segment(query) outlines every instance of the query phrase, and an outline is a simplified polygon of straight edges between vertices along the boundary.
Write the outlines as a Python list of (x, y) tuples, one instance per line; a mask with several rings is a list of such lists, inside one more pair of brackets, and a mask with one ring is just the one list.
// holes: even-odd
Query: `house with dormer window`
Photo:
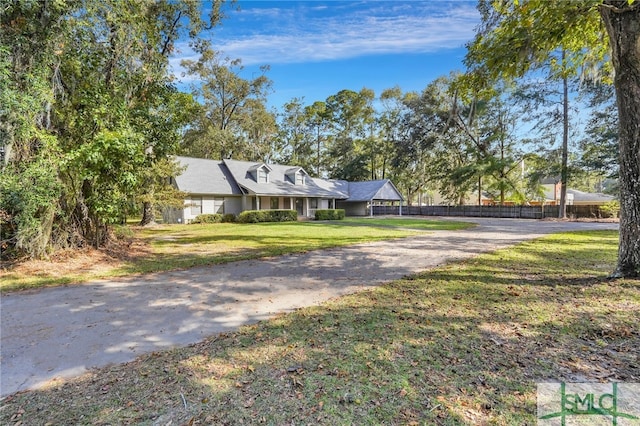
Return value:
[[(184, 170), (182, 174), (171, 179), (176, 188), (188, 194), (185, 200), (185, 208), (167, 210), (163, 215), (166, 223), (188, 223), (200, 214), (215, 213), (236, 215), (246, 210), (283, 209), (296, 211), (300, 217), (314, 217), (316, 209), (334, 209), (339, 206), (349, 212), (366, 213), (366, 206), (381, 201), (402, 203), (403, 198), (390, 180), (362, 182), (351, 182), (311, 177), (303, 168), (284, 165), (232, 160), (213, 160), (184, 157), (175, 157)], [(350, 191), (354, 192), (355, 198), (350, 201)]]

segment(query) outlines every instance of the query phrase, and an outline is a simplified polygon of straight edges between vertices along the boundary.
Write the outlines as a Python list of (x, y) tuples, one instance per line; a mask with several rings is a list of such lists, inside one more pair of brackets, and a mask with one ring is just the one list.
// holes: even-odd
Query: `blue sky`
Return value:
[[(404, 91), (420, 91), (431, 81), (454, 70), (463, 70), (464, 44), (472, 39), (479, 17), (475, 1), (397, 1), (239, 1), (240, 11), (229, 10), (221, 25), (213, 30), (211, 37), (214, 48), (232, 59), (240, 58), (245, 68), (241, 76), (248, 79), (257, 74), (260, 65), (270, 65), (267, 75), (273, 82), (273, 92), (269, 97), (269, 105), (278, 109), (294, 97), (303, 98), (306, 105), (325, 98), (344, 89), (359, 91), (364, 87), (374, 90), (377, 96), (385, 89), (398, 86)], [(180, 55), (173, 60), (175, 72), (179, 74), (179, 59), (191, 57), (192, 53), (183, 45)], [(187, 79), (181, 78), (186, 85)]]

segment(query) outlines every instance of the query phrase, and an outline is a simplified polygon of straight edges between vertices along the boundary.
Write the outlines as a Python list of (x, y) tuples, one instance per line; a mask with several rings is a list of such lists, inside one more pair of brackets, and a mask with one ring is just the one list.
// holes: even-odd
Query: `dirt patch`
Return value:
[(105, 272), (121, 266), (127, 262), (150, 255), (151, 250), (147, 242), (139, 239), (121, 239), (110, 242), (106, 247), (99, 249), (89, 247), (61, 250), (56, 252), (47, 259), (37, 260), (24, 260), (4, 263), (0, 268), (0, 278), (9, 273), (13, 273), (36, 276), (60, 277), (68, 275)]

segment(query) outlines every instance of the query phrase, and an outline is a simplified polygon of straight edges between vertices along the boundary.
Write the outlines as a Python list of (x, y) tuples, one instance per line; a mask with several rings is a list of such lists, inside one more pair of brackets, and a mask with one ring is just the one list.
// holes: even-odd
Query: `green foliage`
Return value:
[(3, 3), (0, 10), (0, 140), (6, 156), (2, 165), (2, 185), (3, 248), (38, 257), (59, 246), (93, 244), (99, 246), (109, 238), (108, 225), (123, 220), (134, 202), (175, 204), (176, 190), (172, 191), (162, 173), (169, 155), (175, 153), (181, 130), (190, 120), (194, 103), (191, 95), (177, 93), (168, 66), (177, 39), (187, 34), (192, 37), (217, 24), (221, 16), (221, 0), (210, 2), (209, 17), (204, 19), (201, 1), (178, 2), (163, 0), (150, 2), (134, 0), (38, 1), (17, 0)]
[(191, 222), (191, 224), (201, 224), (222, 223), (223, 221), (223, 215), (221, 214), (203, 214), (196, 216)]
[(566, 51), (566, 56), (562, 59), (554, 59), (552, 65), (559, 75), (568, 75), (603, 60), (608, 50), (607, 39), (602, 37), (602, 28), (597, 6), (601, 0), (587, 0), (579, 2), (554, 2), (552, 6), (545, 0), (530, 0), (518, 2), (494, 2), (490, 0), (481, 0), (478, 7), (482, 16), (482, 23), (473, 42), (468, 45), (468, 51), (465, 62), (471, 71), (468, 75), (467, 88), (476, 93), (490, 88), (499, 77), (512, 78), (522, 76), (528, 71), (549, 63), (550, 54), (562, 49)]
[(272, 83), (266, 76), (269, 66), (260, 67), (262, 74), (248, 81), (240, 76), (243, 69), (241, 59), (232, 60), (222, 57), (220, 52), (215, 51), (208, 41), (200, 40), (193, 45), (194, 50), (201, 55), (197, 60), (183, 60), (181, 64), (186, 70), (187, 74), (197, 77), (199, 84), (191, 86), (194, 97), (202, 100), (203, 104), (199, 110), (197, 118), (186, 133), (182, 150), (183, 154), (202, 158), (217, 159), (232, 158), (240, 160), (265, 160), (271, 153), (271, 141), (277, 132), (275, 116), (265, 108), (266, 96), (270, 92)]
[(315, 211), (315, 220), (343, 220), (345, 217), (345, 209), (319, 209)]
[[(54, 144), (50, 145), (48, 150), (43, 150), (32, 161), (22, 164), (12, 163), (0, 170), (0, 216), (2, 220), (1, 232), (0, 236), (3, 253), (14, 248), (20, 252), (32, 257), (40, 258), (46, 255), (49, 241), (53, 228), (55, 215), (57, 214), (57, 203), (62, 187), (57, 175), (58, 161)], [(54, 142), (55, 138), (42, 138), (43, 142)]]
[(245, 211), (239, 214), (237, 218), (237, 222), (242, 223), (278, 222), (297, 221), (297, 211), (293, 210), (248, 210), (250, 211)]
[(619, 217), (620, 211), (620, 205), (619, 201), (612, 201), (601, 205), (599, 209), (603, 217), (612, 218), (614, 218)]
[(126, 240), (134, 238), (135, 234), (134, 232), (129, 226), (125, 225), (115, 225), (113, 228), (113, 234), (116, 239), (121, 240)]
[(357, 181), (372, 177), (366, 163), (372, 153), (367, 145), (371, 140), (366, 139), (366, 133), (370, 132), (375, 120), (373, 102), (375, 95), (372, 90), (364, 88), (359, 92), (348, 90), (342, 90), (336, 94), (328, 97), (325, 104), (326, 108), (325, 113), (330, 123), (332, 132), (327, 139), (327, 162), (328, 174), (331, 178)]
[[(637, 276), (640, 272), (640, 231), (636, 225), (636, 219), (640, 214), (640, 165), (636, 159), (640, 148), (637, 125), (640, 108), (640, 99), (635, 95), (640, 89), (640, 56), (637, 47), (640, 42), (640, 2), (619, 0), (588, 0), (577, 2), (550, 2), (543, 0), (530, 0), (515, 2), (498, 2), (483, 0), (478, 5), (483, 20), (473, 42), (469, 44), (465, 62), (470, 72), (460, 86), (468, 97), (485, 91), (498, 79), (511, 79), (524, 76), (528, 71), (549, 64), (554, 75), (564, 81), (564, 99), (566, 100), (566, 80), (580, 71), (607, 68), (613, 71), (619, 124), (618, 149), (620, 164), (621, 233), (618, 265), (613, 277)], [(566, 184), (566, 167), (563, 167), (562, 178)], [(593, 78), (592, 72), (581, 74)], [(565, 101), (564, 116), (568, 106)], [(566, 136), (562, 146), (567, 146)]]
[(227, 213), (223, 215), (222, 220), (223, 223), (233, 223), (237, 221), (236, 215), (235, 215), (231, 213)]
[(318, 173), (318, 154), (317, 150), (320, 144), (320, 137), (313, 123), (312, 107), (304, 107), (302, 99), (295, 98), (283, 105), (283, 111), (280, 116), (278, 140), (282, 145), (279, 149), (280, 161), (285, 164), (295, 165), (301, 167), (310, 173), (313, 171)]

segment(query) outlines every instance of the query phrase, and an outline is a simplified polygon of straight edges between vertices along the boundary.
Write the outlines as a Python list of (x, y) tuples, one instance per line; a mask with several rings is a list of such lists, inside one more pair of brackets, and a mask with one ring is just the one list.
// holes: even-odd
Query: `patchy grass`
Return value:
[(209, 339), (188, 347), (145, 355), (130, 363), (104, 368), (65, 383), (52, 383), (49, 388), (12, 395), (3, 401), (0, 417), (1, 424), (187, 424), (191, 425), (284, 424), (342, 425), (346, 424), (535, 425), (536, 381), (640, 381), (637, 349), (640, 345), (640, 280), (604, 280), (615, 264), (618, 234), (606, 231), (558, 234), (445, 267), (288, 314)]
[(372, 217), (362, 218), (348, 217), (340, 221), (330, 222), (338, 224), (372, 226), (424, 230), (453, 230), (466, 229), (471, 225), (470, 223), (447, 220), (425, 220), (420, 217), (392, 218), (381, 217)]
[(0, 291), (10, 291), (78, 283), (96, 279), (164, 271), (293, 253), (374, 241), (406, 237), (422, 231), (463, 229), (474, 225), (462, 222), (388, 218), (375, 220), (361, 219), (350, 219), (347, 223), (333, 222), (299, 222), (243, 224), (164, 225), (147, 228), (135, 228), (134, 238), (127, 238), (126, 233), (127, 229), (118, 231), (124, 236), (119, 243), (100, 251), (87, 248), (80, 251), (58, 253), (50, 261), (32, 261), (0, 269)]

